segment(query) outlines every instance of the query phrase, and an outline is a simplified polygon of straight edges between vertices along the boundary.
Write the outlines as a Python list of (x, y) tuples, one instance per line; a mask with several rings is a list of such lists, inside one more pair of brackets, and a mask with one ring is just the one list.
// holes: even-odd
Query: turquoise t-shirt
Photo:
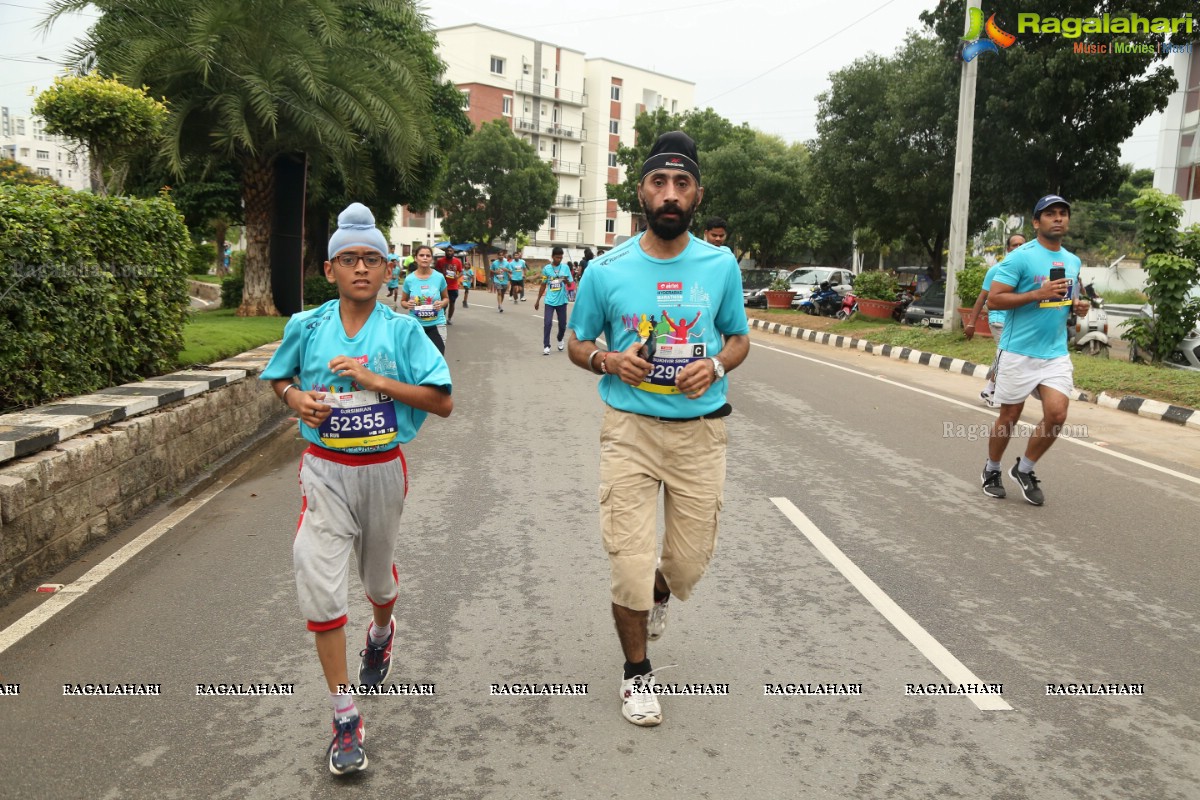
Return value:
[(543, 267), (542, 273), (543, 281), (546, 285), (545, 304), (549, 306), (559, 306), (568, 303), (567, 286), (571, 279), (570, 268), (564, 263), (560, 263), (557, 268), (550, 264)]
[(524, 272), (526, 268), (526, 264), (523, 259), (516, 259), (509, 262), (510, 275), (512, 280), (524, 280)]
[(724, 335), (746, 335), (749, 330), (743, 303), (741, 276), (736, 260), (730, 252), (708, 244), (690, 235), (688, 246), (675, 259), (661, 260), (648, 256), (640, 246), (640, 234), (590, 262), (586, 280), (581, 281), (569, 326), (581, 341), (592, 341), (604, 334), (608, 350), (625, 350), (636, 342), (654, 335), (657, 349), (648, 380), (633, 388), (611, 374), (599, 380), (599, 395), (608, 405), (623, 411), (670, 418), (691, 418), (713, 412), (725, 404), (729, 379), (718, 379), (701, 398), (690, 400), (673, 385), (677, 372), (692, 361), (720, 354)]
[(326, 402), (334, 411), (317, 431), (300, 422), (299, 426), (303, 438), (316, 445), (343, 452), (359, 454), (386, 451), (413, 439), (428, 414), (377, 392), (364, 391), (352, 381), (328, 370), (328, 363), (340, 354), (358, 360), (374, 373), (406, 384), (439, 386), (451, 391), (451, 377), (445, 360), (414, 319), (379, 303), (355, 338), (347, 336), (340, 320), (340, 300), (332, 300), (312, 310), (293, 315), (286, 325), (282, 342), (259, 377), (264, 380), (297, 378), (301, 389), (327, 392)]
[[(989, 326), (1002, 326), (1006, 324), (1008, 310), (992, 310), (989, 305), (988, 310), (988, 318)], [(990, 293), (992, 280), (1000, 266), (1004, 262), (1000, 262), (988, 269), (981, 286), (982, 290)]]
[(434, 309), (432, 304), (442, 299), (443, 291), (447, 289), (447, 281), (441, 273), (434, 271), (425, 278), (418, 277), (418, 272), (414, 271), (405, 278), (402, 292), (418, 305), (409, 312), (423, 326), (445, 325), (445, 309)]
[(1034, 291), (1049, 278), (1050, 269), (1063, 266), (1067, 278), (1072, 280), (1071, 288), (1065, 299), (1029, 303), (1007, 311), (1008, 315), (999, 346), (1003, 350), (1036, 358), (1049, 359), (1068, 355), (1066, 326), (1073, 301), (1078, 298), (1080, 259), (1065, 249), (1054, 251), (1046, 249), (1036, 239), (1021, 246), (1008, 255), (998, 266), (993, 282), (1011, 286), (1018, 293)]
[(492, 267), (493, 283), (496, 285), (507, 285), (509, 281), (508, 274), (508, 269), (505, 261), (499, 260), (493, 263)]
[(388, 260), (391, 271), (390, 278), (387, 284), (387, 289), (398, 289), (400, 277), (402, 270), (397, 256), (391, 255)]

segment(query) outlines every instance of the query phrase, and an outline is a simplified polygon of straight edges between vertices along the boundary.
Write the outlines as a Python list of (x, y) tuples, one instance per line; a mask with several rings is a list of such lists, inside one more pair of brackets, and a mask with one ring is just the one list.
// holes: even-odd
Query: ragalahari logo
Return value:
[(965, 62), (969, 62), (981, 54), (988, 52), (998, 53), (1001, 48), (1008, 48), (1017, 41), (1015, 36), (1004, 31), (996, 24), (994, 12), (984, 23), (983, 11), (979, 8), (970, 8), (969, 13), (969, 27), (967, 33), (962, 37), (964, 42), (969, 42), (963, 47), (962, 57)]

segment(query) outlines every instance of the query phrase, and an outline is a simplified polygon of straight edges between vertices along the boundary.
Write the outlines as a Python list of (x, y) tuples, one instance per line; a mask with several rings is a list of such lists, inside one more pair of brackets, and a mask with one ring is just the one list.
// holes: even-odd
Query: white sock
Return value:
[(345, 694), (331, 693), (330, 697), (333, 705), (334, 715), (335, 719), (346, 719), (358, 715), (358, 713), (353, 695), (349, 694)]
[(994, 381), (988, 381), (985, 386), (984, 392), (987, 394), (993, 394), (995, 390), (995, 385)]
[(381, 628), (373, 621), (369, 631), (369, 636), (372, 643), (376, 645), (381, 645), (385, 643), (391, 634), (392, 629), (390, 621), (387, 626)]

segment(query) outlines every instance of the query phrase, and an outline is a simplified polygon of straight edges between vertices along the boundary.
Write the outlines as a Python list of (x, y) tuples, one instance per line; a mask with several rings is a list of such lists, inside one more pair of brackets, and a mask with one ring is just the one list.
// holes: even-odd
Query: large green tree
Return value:
[(80, 143), (87, 153), (92, 191), (101, 195), (120, 194), (131, 162), (137, 156), (149, 153), (158, 141), (168, 114), (166, 106), (148, 95), (146, 91), (94, 73), (83, 75), (58, 77), (50, 88), (39, 94), (32, 111), (44, 119), (46, 133), (65, 135)]
[(236, 163), (240, 171), (247, 244), (244, 293), (239, 315), (277, 315), (272, 296), (268, 250), (275, 194), (274, 167), (277, 158), (299, 154), (367, 187), (378, 177), (372, 161), (374, 146), (392, 168), (404, 174), (416, 167), (426, 151), (432, 133), (427, 127), (431, 78), (420, 59), (386, 39), (382, 27), (366, 29), (352, 22), (355, 9), (403, 25), (425, 25), (413, 3), (405, 0), (359, 0), (344, 5), (330, 0), (67, 0), (56, 0), (48, 24), (61, 14), (95, 6), (103, 14), (74, 54), (77, 63), (95, 62), (101, 71), (168, 98), (170, 109), (163, 152), (172, 168), (182, 174), (190, 158), (210, 158), (219, 163)]
[(705, 195), (698, 219), (714, 215), (724, 218), (728, 224), (729, 244), (735, 251), (753, 253), (760, 266), (772, 267), (798, 253), (817, 249), (825, 239), (824, 231), (813, 221), (809, 199), (810, 169), (808, 149), (802, 144), (788, 145), (777, 137), (756, 132), (749, 142), (732, 141), (702, 155), (702, 173)]
[[(1054, 18), (1108, 16), (1175, 17), (1196, 12), (1192, 0), (1143, 0), (1099, 4), (1091, 0), (1002, 0), (987, 6), (1001, 28), (1017, 36), (1016, 43), (997, 54), (979, 56), (972, 184), (972, 207), (976, 220), (996, 215), (1005, 209), (1029, 209), (1038, 196), (1053, 192), (1074, 200), (1096, 199), (1114, 194), (1123, 177), (1119, 162), (1119, 147), (1152, 112), (1163, 110), (1177, 80), (1159, 52), (1086, 55), (1074, 52), (1074, 44), (1111, 44), (1116, 41), (1161, 45), (1168, 36), (1153, 33), (1119, 34), (1087, 33), (1072, 39), (1059, 34), (1018, 32), (1017, 13), (1033, 13)], [(965, 13), (963, 0), (944, 0), (920, 16), (938, 38), (944, 58), (951, 60), (961, 47)], [(1200, 39), (1200, 25), (1193, 32), (1170, 35), (1176, 44)]]
[(558, 183), (548, 163), (540, 159), (533, 147), (515, 136), (505, 120), (493, 120), (482, 125), (479, 130), (464, 140), (451, 155), (440, 203), (445, 215), (442, 227), (444, 233), (453, 241), (474, 241), (486, 246), (494, 242), (513, 239), (520, 233), (537, 229), (548, 214), (557, 192)]
[(956, 124), (958, 66), (944, 55), (938, 41), (912, 33), (892, 58), (869, 54), (830, 76), (831, 89), (820, 96), (814, 163), (823, 201), (841, 212), (847, 229), (863, 229), (880, 242), (900, 241), (921, 247), (937, 274), (948, 238)]

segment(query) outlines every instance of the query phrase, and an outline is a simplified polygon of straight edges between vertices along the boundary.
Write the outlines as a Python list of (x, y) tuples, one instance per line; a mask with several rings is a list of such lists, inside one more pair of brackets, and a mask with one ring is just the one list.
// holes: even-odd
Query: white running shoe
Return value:
[(564, 343), (560, 340), (557, 345), (557, 349), (560, 351), (563, 351), (565, 347)]
[(543, 355), (547, 355), (546, 356), (550, 355), (551, 351), (549, 346), (545, 346), (543, 350)]
[(653, 673), (642, 676), (635, 676), (621, 682), (622, 712), (624, 718), (635, 725), (647, 727), (659, 725), (662, 721), (662, 712), (657, 696), (653, 691), (655, 679)]
[(647, 637), (649, 641), (656, 641), (664, 634), (667, 622), (668, 599), (661, 602), (655, 602), (652, 609), (649, 614), (647, 629), (648, 634)]
[(980, 398), (986, 406), (993, 408), (997, 407), (997, 404), (994, 399), (994, 393), (985, 391), (980, 391)]

